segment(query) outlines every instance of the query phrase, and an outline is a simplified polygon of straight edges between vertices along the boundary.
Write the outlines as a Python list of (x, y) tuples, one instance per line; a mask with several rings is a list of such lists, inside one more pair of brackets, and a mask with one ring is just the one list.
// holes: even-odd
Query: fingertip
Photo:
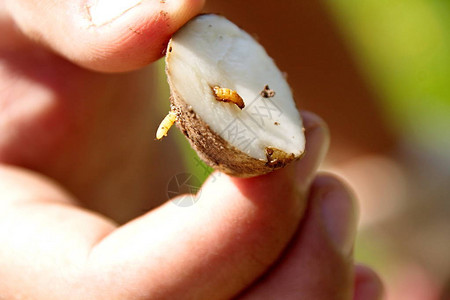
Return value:
[(295, 186), (294, 177), (295, 167), (295, 163), (294, 163), (285, 167), (263, 175), (247, 178), (230, 177), (232, 182), (233, 182), (243, 195), (256, 201), (266, 202), (266, 199), (271, 199), (283, 197), (286, 193), (290, 193), (294, 192)]
[(330, 137), (327, 125), (320, 117), (313, 113), (308, 111), (302, 111), (301, 114), (305, 131), (306, 146), (304, 155), (297, 164), (296, 169), (296, 177), (298, 186), (301, 192), (306, 193), (315, 175), (316, 171), (325, 158), (328, 149)]
[(302, 117), (303, 123), (305, 130), (312, 129), (316, 127), (320, 127), (324, 128), (324, 130), (328, 131), (328, 128), (326, 123), (321, 117), (314, 113), (309, 111), (302, 110), (300, 113), (301, 117)]
[(81, 1), (74, 2), (66, 1), (56, 2), (44, 1), (40, 2), (18, 1), (8, 1), (9, 10), (16, 24), (27, 37), (42, 44), (78, 65), (97, 71), (106, 72), (121, 72), (133, 70), (144, 66), (156, 60), (162, 56), (167, 43), (173, 33), (201, 11), (205, 0), (160, 0), (154, 1), (132, 0), (101, 0)]
[(313, 188), (318, 190), (320, 189), (329, 190), (333, 189), (342, 190), (342, 192), (347, 194), (354, 202), (355, 196), (353, 191), (347, 182), (342, 178), (332, 173), (321, 171), (317, 175), (313, 183)]
[(205, 0), (186, 0), (182, 1), (170, 0), (162, 0), (169, 6), (168, 10), (172, 16), (174, 21), (178, 21), (172, 25), (177, 28), (181, 27), (186, 21), (190, 19), (201, 11), (204, 5)]
[(320, 174), (315, 180), (312, 186), (312, 196), (318, 204), (320, 211), (321, 222), (327, 234), (327, 238), (338, 252), (345, 258), (349, 258), (352, 256), (358, 220), (358, 210), (355, 196), (351, 189), (340, 179), (330, 174)]
[(241, 238), (249, 240), (265, 240), (269, 246), (265, 246), (255, 257), (261, 257), (260, 261), (273, 261), (275, 253), (285, 246), (286, 242), (290, 240), (296, 229), (298, 224), (306, 209), (306, 200), (298, 195), (293, 174), (295, 170), (295, 166), (289, 166), (264, 175), (248, 178), (239, 178), (216, 172), (212, 174), (202, 187), (199, 194), (199, 209), (210, 214), (216, 215), (225, 213), (234, 223), (233, 231), (237, 230)]
[(375, 271), (368, 267), (363, 265), (355, 265), (355, 279), (354, 300), (379, 300), (383, 299), (384, 289), (382, 281), (378, 274)]
[[(132, 0), (128, 8), (121, 6), (118, 17), (114, 17), (117, 13), (105, 17), (102, 13), (98, 14), (94, 12), (105, 8), (93, 6), (89, 10), (92, 23), (88, 28), (93, 42), (87, 45), (87, 51), (80, 56), (79, 64), (96, 71), (111, 72), (120, 72), (133, 70), (144, 66), (158, 59), (163, 56), (168, 41), (173, 34), (200, 11), (204, 4), (204, 0), (187, 0), (179, 1), (171, 0), (149, 1), (142, 1)], [(110, 1), (105, 1), (108, 8)]]
[[(271, 222), (287, 227), (293, 230), (292, 226), (296, 225), (306, 208), (306, 199), (299, 197), (294, 175), (295, 171), (295, 163), (286, 167), (264, 175), (247, 178), (234, 177), (218, 172), (213, 173), (204, 184), (200, 192), (200, 197), (206, 201), (226, 201), (229, 205), (234, 214), (243, 216), (246, 213), (247, 223), (255, 225), (254, 234), (261, 230), (257, 226), (267, 224)], [(215, 210), (217, 206), (213, 204)]]

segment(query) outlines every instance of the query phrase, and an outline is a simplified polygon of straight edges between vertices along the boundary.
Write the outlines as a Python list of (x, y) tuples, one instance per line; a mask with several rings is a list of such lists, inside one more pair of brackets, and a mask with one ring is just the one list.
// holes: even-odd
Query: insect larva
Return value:
[(214, 86), (216, 87), (213, 87), (213, 91), (217, 100), (219, 101), (226, 102), (230, 102), (235, 104), (242, 110), (245, 106), (243, 99), (242, 99), (236, 91), (226, 88), (222, 88), (218, 86)]
[(159, 140), (166, 136), (169, 130), (177, 119), (177, 116), (175, 112), (171, 111), (170, 111), (162, 121), (159, 126), (156, 133), (156, 139)]

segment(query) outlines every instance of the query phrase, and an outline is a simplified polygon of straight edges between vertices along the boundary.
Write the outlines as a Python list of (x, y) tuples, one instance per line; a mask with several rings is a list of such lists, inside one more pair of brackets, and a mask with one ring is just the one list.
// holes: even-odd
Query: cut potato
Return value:
[(201, 158), (212, 167), (233, 176), (246, 177), (261, 175), (282, 167), (302, 156), (305, 146), (305, 140), (301, 118), (294, 102), (291, 90), (282, 74), (260, 44), (255, 41), (251, 36), (223, 17), (217, 15), (210, 14), (197, 16), (177, 32), (169, 42), (166, 55), (166, 71), (171, 91), (171, 112), (176, 114), (176, 124), (188, 139)]

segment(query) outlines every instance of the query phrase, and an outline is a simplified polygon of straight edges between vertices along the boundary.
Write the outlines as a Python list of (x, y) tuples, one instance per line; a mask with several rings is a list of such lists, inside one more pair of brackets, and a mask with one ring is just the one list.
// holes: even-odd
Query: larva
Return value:
[(222, 88), (218, 86), (214, 86), (216, 87), (213, 87), (213, 91), (217, 100), (219, 101), (226, 102), (230, 102), (235, 104), (242, 110), (245, 106), (243, 99), (241, 98), (237, 92), (228, 88)]
[(172, 111), (170, 111), (162, 121), (159, 126), (156, 133), (156, 139), (159, 140), (166, 136), (169, 130), (177, 119), (177, 114)]

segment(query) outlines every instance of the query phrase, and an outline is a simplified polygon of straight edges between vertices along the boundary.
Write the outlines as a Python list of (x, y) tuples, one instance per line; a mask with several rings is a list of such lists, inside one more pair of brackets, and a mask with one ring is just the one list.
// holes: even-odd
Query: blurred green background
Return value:
[(373, 86), (373, 90), (378, 92), (390, 122), (403, 136), (424, 147), (450, 164), (450, 0), (335, 0), (326, 2), (349, 45), (355, 59)]
[[(414, 207), (404, 209), (387, 220), (373, 225), (359, 235), (356, 248), (356, 260), (368, 263), (381, 272), (388, 287), (388, 299), (450, 299), (444, 290), (448, 288), (450, 245), (448, 241), (449, 223), (445, 221), (450, 214), (448, 204), (450, 190), (447, 185), (449, 172), (429, 172), (435, 163), (437, 169), (450, 170), (450, 1), (430, 0), (337, 0), (325, 2), (357, 63), (380, 102), (387, 121), (407, 147), (414, 147), (413, 151), (423, 151), (423, 163), (420, 167), (428, 178), (419, 176), (415, 198), (410, 194), (404, 205)], [(443, 183), (433, 185), (432, 181)]]

